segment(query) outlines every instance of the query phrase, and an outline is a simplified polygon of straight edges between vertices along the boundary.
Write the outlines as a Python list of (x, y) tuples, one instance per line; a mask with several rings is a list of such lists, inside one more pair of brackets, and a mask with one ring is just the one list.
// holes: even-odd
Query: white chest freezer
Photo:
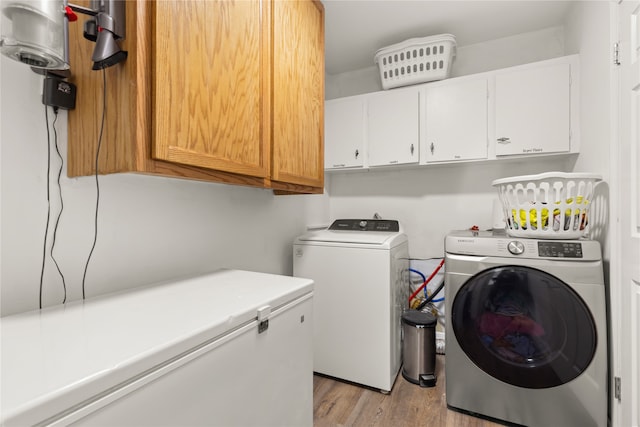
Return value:
[(306, 279), (235, 270), (221, 270), (207, 275), (149, 286), (0, 319), (1, 343), (1, 421), (2, 426), (27, 425), (180, 426), (197, 425), (219, 426), (313, 425), (312, 322), (313, 281)]

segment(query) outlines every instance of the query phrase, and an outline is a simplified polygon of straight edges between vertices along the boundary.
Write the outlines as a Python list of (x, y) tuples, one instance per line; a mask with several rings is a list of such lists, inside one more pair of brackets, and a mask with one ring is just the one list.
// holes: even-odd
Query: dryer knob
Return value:
[(516, 255), (524, 254), (525, 248), (522, 242), (518, 241), (512, 241), (510, 242), (509, 242), (507, 247), (510, 253)]
[(365, 229), (367, 225), (367, 221), (363, 220), (359, 222), (359, 224), (360, 228)]

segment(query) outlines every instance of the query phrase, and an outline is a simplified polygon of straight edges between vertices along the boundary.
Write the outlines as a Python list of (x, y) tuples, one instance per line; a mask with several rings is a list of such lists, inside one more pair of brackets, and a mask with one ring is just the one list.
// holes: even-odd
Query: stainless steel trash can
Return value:
[(437, 320), (433, 314), (416, 310), (408, 310), (403, 313), (401, 319), (403, 334), (403, 364), (402, 373), (403, 377), (409, 381), (422, 387), (432, 387), (436, 385), (435, 367), (436, 359), (435, 336), (435, 328)]

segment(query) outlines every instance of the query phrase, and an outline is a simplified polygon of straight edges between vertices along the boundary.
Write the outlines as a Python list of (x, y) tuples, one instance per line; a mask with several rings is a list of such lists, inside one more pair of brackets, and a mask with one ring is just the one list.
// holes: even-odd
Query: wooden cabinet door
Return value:
[(421, 147), (421, 163), (478, 159), (486, 159), (488, 154), (487, 142), (488, 134), (488, 85), (485, 78), (450, 82), (440, 85), (427, 86), (425, 92), (426, 104), (425, 121), (426, 146)]
[(324, 8), (320, 2), (311, 0), (297, 1), (275, 0), (273, 4), (273, 113), (272, 164), (271, 177), (275, 181), (323, 188), (324, 168), (324, 149), (323, 144), (324, 120)]
[(533, 154), (560, 152), (569, 152), (571, 134), (570, 105), (571, 101), (570, 88), (571, 66), (567, 63), (539, 66), (495, 74), (495, 111), (496, 155)]
[(419, 92), (417, 88), (401, 90), (396, 89), (371, 96), (368, 101), (368, 110), (367, 129), (369, 166), (375, 166), (417, 163), (419, 159)]
[(360, 168), (364, 167), (365, 149), (365, 95), (327, 101), (325, 105), (325, 169)]
[(156, 1), (155, 6), (155, 22), (152, 33), (154, 43), (152, 52), (153, 78), (152, 118), (153, 140), (152, 157), (171, 162), (258, 177), (268, 177), (269, 107), (269, 80), (265, 68), (268, 64), (269, 7), (264, 7), (259, 0), (186, 0), (182, 1)]

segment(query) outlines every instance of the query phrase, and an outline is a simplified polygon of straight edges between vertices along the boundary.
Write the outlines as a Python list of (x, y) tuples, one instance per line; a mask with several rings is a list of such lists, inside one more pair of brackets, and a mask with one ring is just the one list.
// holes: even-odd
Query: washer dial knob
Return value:
[(524, 254), (525, 248), (522, 242), (518, 241), (511, 241), (510, 243), (509, 241), (507, 248), (510, 253), (516, 255)]
[(367, 225), (367, 221), (365, 220), (361, 220), (359, 223), (360, 228), (365, 229)]

